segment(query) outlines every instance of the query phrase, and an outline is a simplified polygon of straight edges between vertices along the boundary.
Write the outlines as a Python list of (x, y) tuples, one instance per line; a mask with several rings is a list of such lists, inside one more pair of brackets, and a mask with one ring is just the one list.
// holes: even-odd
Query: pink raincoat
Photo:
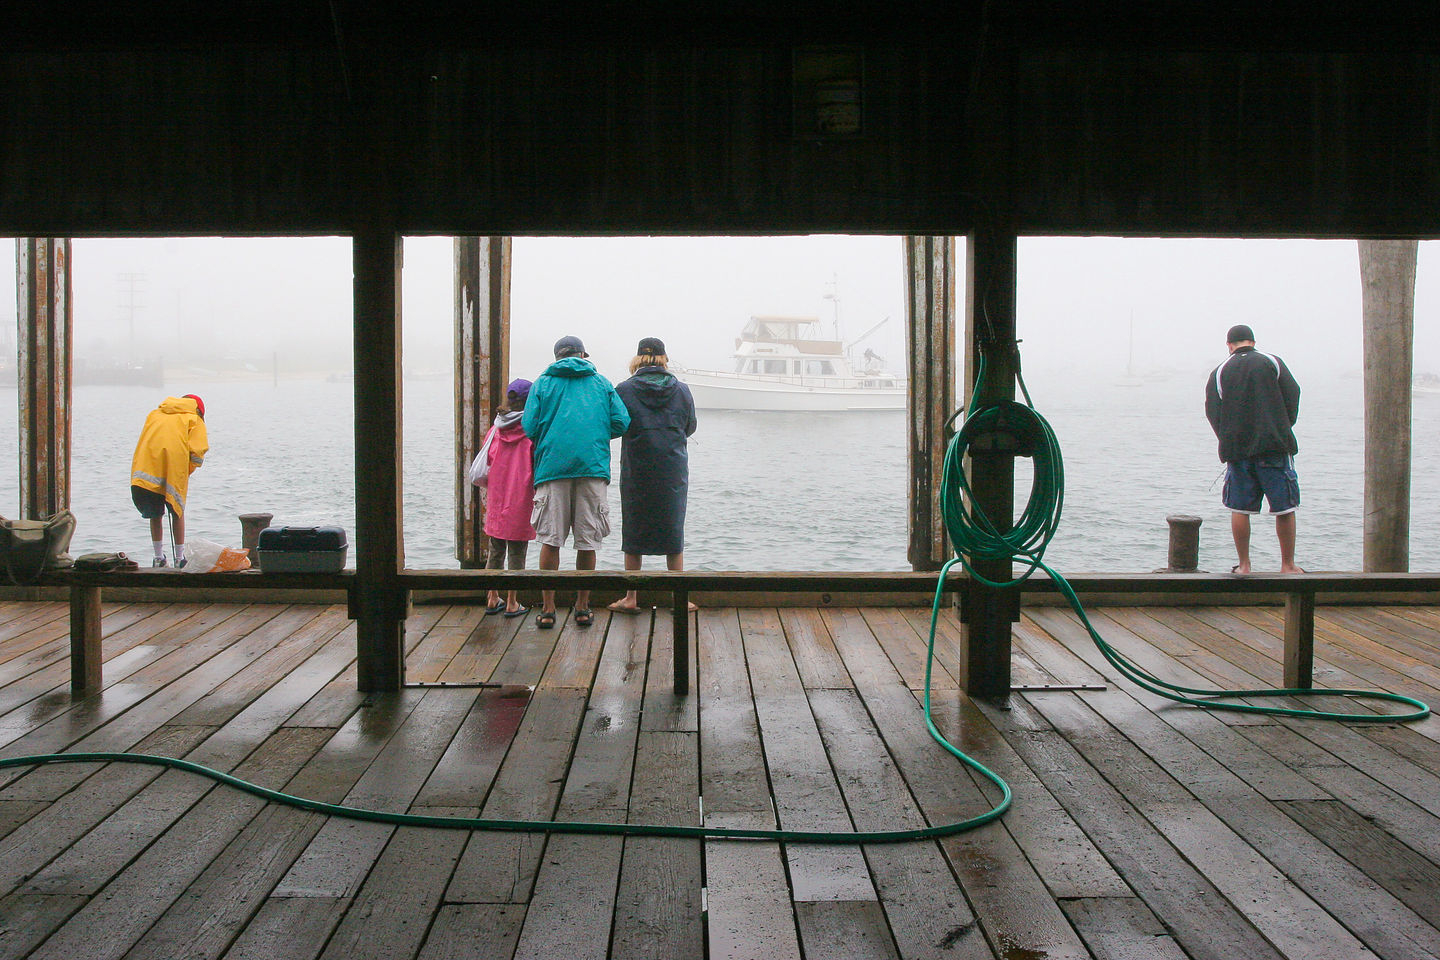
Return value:
[(490, 431), (493, 435), (488, 452), (489, 467), (484, 530), (488, 536), (511, 541), (530, 541), (536, 537), (531, 518), (534, 496), (532, 454), (533, 444), (523, 431), (518, 413), (499, 417)]

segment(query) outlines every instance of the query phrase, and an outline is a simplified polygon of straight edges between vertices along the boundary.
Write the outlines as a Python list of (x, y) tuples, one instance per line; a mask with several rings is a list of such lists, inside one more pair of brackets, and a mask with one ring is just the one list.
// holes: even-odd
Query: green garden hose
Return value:
[[(940, 498), (942, 516), (958, 557), (945, 565), (945, 570), (958, 561), (975, 580), (997, 589), (1015, 589), (1037, 569), (1047, 574), (1067, 601), (1104, 657), (1131, 682), (1160, 697), (1207, 709), (1340, 721), (1393, 723), (1421, 720), (1430, 714), (1430, 708), (1422, 701), (1385, 691), (1338, 688), (1269, 688), (1245, 690), (1221, 690), (1186, 687), (1164, 682), (1123, 656), (1102, 638), (1088, 618), (1074, 590), (1060, 574), (1043, 562), (1043, 553), (1058, 527), (1063, 506), (1064, 472), (1058, 443), (1048, 422), (1035, 410), (1018, 369), (1015, 376), (1026, 403), (1004, 400), (976, 410), (986, 370), (983, 352), (968, 417), (947, 448)], [(976, 439), (1000, 432), (1033, 457), (1033, 477), (1030, 498), (1012, 529), (1001, 532), (976, 507), (965, 473), (963, 460)], [(1393, 702), (1416, 708), (1408, 713), (1345, 713), (1235, 702), (1226, 698), (1310, 697), (1333, 696)], [(966, 558), (1022, 561), (1028, 567), (1011, 580), (996, 582), (979, 575)], [(938, 611), (932, 612), (931, 645)]]
[(805, 844), (883, 844), (938, 839), (974, 829), (1001, 817), (1013, 801), (1010, 788), (1002, 778), (952, 745), (935, 726), (931, 713), (930, 687), (934, 654), (934, 613), (941, 606), (943, 574), (937, 584), (926, 665), (923, 711), (928, 731), (944, 749), (997, 786), (1002, 794), (1000, 802), (987, 812), (968, 819), (929, 827), (882, 831), (818, 831), (703, 827), (697, 826), (515, 820), (429, 816), (387, 812), (324, 802), (282, 793), (188, 760), (154, 755), (118, 752), (69, 753), (0, 758), (0, 768), (53, 763), (121, 762), (151, 765), (188, 771), (269, 801), (331, 816), (396, 825), (468, 830), (770, 841)]
[[(1070, 605), (1104, 657), (1128, 679), (1157, 696), (1202, 708), (1354, 722), (1401, 722), (1423, 719), (1431, 712), (1424, 702), (1384, 691), (1323, 688), (1236, 690), (1207, 690), (1174, 685), (1153, 676), (1109, 646), (1093, 627), (1072, 587), (1043, 560), (1043, 553), (1058, 528), (1063, 506), (1063, 463), (1053, 429), (1033, 407), (1022, 377), (1015, 376), (1026, 403), (1004, 400), (976, 409), (987, 369), (983, 354), (966, 420), (946, 448), (940, 497), (942, 516), (957, 556), (942, 566), (932, 605), (922, 709), (928, 732), (945, 750), (1001, 789), (1001, 800), (988, 812), (965, 820), (923, 828), (885, 831), (801, 831), (642, 824), (538, 821), (426, 816), (357, 808), (285, 794), (187, 760), (133, 753), (64, 753), (0, 759), (0, 769), (49, 763), (128, 762), (185, 770), (273, 802), (328, 815), (394, 825), (471, 830), (773, 841), (810, 844), (878, 844), (936, 839), (974, 829), (1003, 815), (1012, 802), (1011, 790), (1002, 778), (951, 744), (939, 731), (932, 718), (931, 687), (936, 633), (946, 574), (958, 562), (977, 581), (995, 589), (1015, 589), (1036, 570), (1044, 570)], [(978, 441), (1004, 435), (1008, 445), (1033, 459), (1033, 479), (1029, 501), (1014, 526), (1001, 532), (976, 506), (965, 474), (964, 459)], [(1219, 698), (1300, 697), (1326, 695), (1397, 702), (1417, 709), (1405, 714), (1352, 714), (1231, 702)], [(992, 581), (975, 572), (971, 560), (1018, 560), (1027, 565), (1023, 572), (1009, 581)]]

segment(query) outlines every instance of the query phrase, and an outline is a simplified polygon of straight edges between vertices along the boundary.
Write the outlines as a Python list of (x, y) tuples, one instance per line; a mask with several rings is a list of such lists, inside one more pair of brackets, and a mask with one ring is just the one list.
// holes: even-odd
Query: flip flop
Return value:
[(594, 623), (594, 613), (589, 609), (575, 610), (573, 616), (574, 623), (578, 626), (588, 626)]
[(505, 610), (506, 604), (502, 601), (494, 605), (486, 607), (486, 615), (494, 615)]
[(529, 612), (530, 608), (522, 605), (515, 611), (504, 611), (504, 617), (511, 618), (519, 617)]
[(556, 620), (556, 612), (542, 612), (537, 615), (535, 620), (537, 628), (542, 629), (551, 629), (555, 626)]
[(613, 603), (607, 606), (607, 609), (613, 612), (630, 615), (638, 615), (642, 610), (638, 607), (618, 606)]

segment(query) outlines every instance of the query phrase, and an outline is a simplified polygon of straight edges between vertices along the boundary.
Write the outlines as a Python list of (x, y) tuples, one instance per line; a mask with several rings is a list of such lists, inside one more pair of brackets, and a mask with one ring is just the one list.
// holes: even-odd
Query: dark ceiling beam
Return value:
[(195, 0), (132, 2), (73, 0), (60, 7), (49, 0), (7, 0), (0, 8), (0, 34), (13, 49), (48, 49), (263, 46), (321, 48), (352, 41), (383, 44), (410, 51), (594, 44), (647, 44), (760, 45), (820, 42), (903, 43), (931, 49), (974, 42), (981, 34), (1032, 48), (1099, 48), (1125, 51), (1138, 45), (1171, 49), (1287, 50), (1440, 49), (1440, 5), (1431, 0), (1271, 0), (1147, 0), (954, 0), (799, 0), (781, 4), (768, 0), (615, 0), (571, 3), (522, 0), (490, 5), (452, 0), (253, 0), (231, 3)]

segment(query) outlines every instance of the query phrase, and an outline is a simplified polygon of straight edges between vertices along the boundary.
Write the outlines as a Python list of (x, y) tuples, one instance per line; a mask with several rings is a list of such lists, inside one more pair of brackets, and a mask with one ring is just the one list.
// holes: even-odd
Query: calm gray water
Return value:
[[(691, 482), (686, 558), (690, 569), (906, 570), (906, 446), (904, 414), (755, 414), (700, 411), (700, 428), (691, 441)], [(1148, 571), (1165, 565), (1168, 513), (1201, 515), (1201, 568), (1221, 571), (1233, 563), (1227, 512), (1219, 505), (1219, 465), (1202, 409), (1204, 372), (1196, 377), (1150, 382), (1136, 388), (1091, 381), (1031, 383), (1032, 397), (1061, 440), (1067, 483), (1064, 519), (1046, 558), (1061, 571)], [(212, 453), (192, 479), (189, 534), (239, 546), (239, 513), (270, 511), (278, 524), (339, 524), (354, 533), (354, 487), (351, 383), (290, 380), (169, 385), (169, 393), (199, 392), (206, 400)], [(1361, 566), (1363, 475), (1361, 384), (1357, 378), (1314, 383), (1302, 376), (1299, 561), (1311, 570), (1355, 570)], [(143, 559), (149, 556), (147, 527), (129, 503), (128, 474), (134, 439), (145, 416), (165, 392), (148, 388), (88, 386), (74, 391), (72, 507), (79, 521), (72, 552), (121, 549)], [(405, 384), (405, 522), (408, 566), (454, 568), (452, 385), (444, 381), (413, 381)], [(1440, 499), (1429, 480), (1440, 465), (1440, 395), (1418, 395), (1414, 407), (1411, 567), (1415, 570), (1440, 570)], [(1262, 518), (1255, 523), (1254, 556), (1257, 569), (1278, 568), (1272, 524)], [(0, 444), (17, 450), (14, 389), (0, 394)], [(617, 530), (600, 554), (601, 567), (620, 568), (618, 482), (611, 489)], [(0, 480), (0, 514), (16, 515), (18, 478), (14, 468)], [(1030, 490), (1023, 470), (1017, 496), (1022, 505)]]

